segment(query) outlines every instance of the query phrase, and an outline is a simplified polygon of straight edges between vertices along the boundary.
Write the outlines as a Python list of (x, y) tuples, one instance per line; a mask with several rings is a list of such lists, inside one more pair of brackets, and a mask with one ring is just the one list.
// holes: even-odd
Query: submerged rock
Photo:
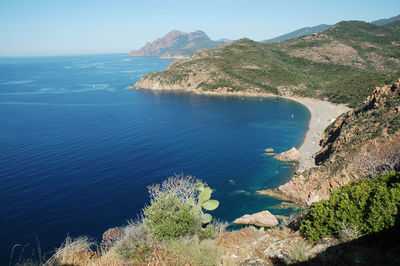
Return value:
[(287, 151), (281, 153), (273, 157), (275, 158), (275, 159), (283, 161), (299, 161), (301, 158), (301, 156), (298, 150), (294, 147), (293, 148)]
[(247, 214), (233, 221), (234, 224), (238, 224), (253, 225), (264, 227), (272, 227), (278, 225), (278, 221), (276, 217), (268, 211), (263, 211), (251, 215)]

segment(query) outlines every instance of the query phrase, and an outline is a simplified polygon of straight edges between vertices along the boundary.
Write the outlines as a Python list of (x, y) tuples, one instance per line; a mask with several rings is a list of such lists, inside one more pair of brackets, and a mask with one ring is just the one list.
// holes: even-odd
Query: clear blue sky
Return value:
[(130, 0), (0, 0), (0, 56), (9, 55), (15, 56), (36, 55), (86, 54), (99, 53), (128, 52), (133, 49), (138, 49), (148, 41), (152, 41), (174, 29), (188, 32), (196, 30), (203, 30), (213, 39), (229, 38), (236, 39), (246, 37), (256, 40), (272, 38), (306, 26), (314, 26), (320, 24), (333, 24), (343, 20), (363, 20), (369, 22), (378, 19), (391, 17), (400, 14), (400, 0), (284, 0), (184, 0), (142, 1)]

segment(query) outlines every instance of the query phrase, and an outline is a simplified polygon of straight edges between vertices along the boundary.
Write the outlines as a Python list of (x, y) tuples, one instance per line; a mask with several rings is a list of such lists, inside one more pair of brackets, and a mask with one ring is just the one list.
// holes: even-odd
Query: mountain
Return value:
[(147, 43), (144, 47), (136, 51), (133, 51), (128, 54), (128, 56), (151, 56), (165, 58), (187, 58), (193, 55), (197, 51), (201, 49), (212, 49), (227, 43), (229, 42), (228, 40), (214, 41), (209, 38), (207, 34), (202, 31), (198, 31), (189, 33), (173, 30), (167, 34), (163, 37), (158, 39), (151, 43)]
[[(270, 39), (261, 41), (261, 42), (266, 43), (276, 42), (280, 42), (300, 37), (313, 34), (322, 32), (330, 28), (333, 25), (321, 24), (316, 26), (310, 27), (305, 27), (286, 34)], [(378, 26), (382, 26), (391, 23), (395, 22), (400, 21), (400, 15), (396, 16), (395, 16), (388, 19), (382, 19), (374, 21), (370, 23)]]
[(260, 42), (267, 43), (276, 42), (280, 42), (295, 38), (301, 37), (303, 36), (322, 32), (326, 30), (331, 27), (331, 25), (322, 24), (312, 27), (305, 27), (289, 33), (270, 39), (262, 41)]
[(370, 23), (378, 26), (382, 26), (387, 24), (390, 23), (398, 21), (400, 21), (400, 15), (398, 15), (393, 17), (392, 17), (388, 19), (382, 19), (374, 21), (373, 21)]
[(324, 32), (278, 43), (261, 43), (246, 39), (242, 39), (212, 50), (201, 50), (188, 59), (172, 63), (165, 72), (150, 73), (137, 82), (133, 88), (160, 90), (183, 90), (198, 93), (233, 95), (293, 95), (317, 98), (330, 101), (334, 103), (343, 103), (353, 107), (359, 105), (373, 90), (377, 86), (393, 82), (400, 72), (400, 33), (392, 29), (388, 29), (360, 21), (344, 21), (333, 26)]

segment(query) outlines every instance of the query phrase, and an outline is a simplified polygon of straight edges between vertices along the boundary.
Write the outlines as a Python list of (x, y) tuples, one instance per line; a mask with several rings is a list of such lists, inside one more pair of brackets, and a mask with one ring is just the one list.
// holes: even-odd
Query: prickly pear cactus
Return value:
[(219, 205), (219, 201), (215, 200), (211, 200), (212, 189), (209, 187), (205, 187), (203, 183), (198, 183), (195, 185), (195, 189), (200, 192), (200, 193), (198, 197), (197, 204), (194, 205), (194, 209), (199, 212), (201, 212), (201, 219), (203, 224), (206, 224), (212, 221), (212, 217), (209, 213), (205, 214), (202, 209), (209, 211), (215, 210)]

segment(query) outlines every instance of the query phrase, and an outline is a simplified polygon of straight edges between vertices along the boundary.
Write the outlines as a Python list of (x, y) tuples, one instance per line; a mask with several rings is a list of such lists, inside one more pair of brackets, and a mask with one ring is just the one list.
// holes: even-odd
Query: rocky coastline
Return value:
[[(186, 93), (192, 93), (200, 95), (225, 96), (249, 97), (262, 98), (282, 98), (298, 102), (307, 108), (310, 113), (310, 120), (308, 126), (308, 130), (305, 135), (303, 142), (298, 149), (300, 155), (297, 159), (298, 167), (294, 177), (298, 174), (308, 170), (315, 166), (315, 154), (321, 149), (320, 142), (323, 139), (324, 131), (337, 117), (351, 109), (343, 105), (336, 105), (329, 102), (319, 100), (310, 98), (306, 98), (284, 95), (275, 95), (271, 93), (261, 92), (255, 90), (237, 91), (231, 91), (230, 88), (218, 88), (212, 91), (207, 91), (180, 86), (177, 83), (172, 86), (164, 86), (156, 82), (152, 82), (147, 79), (142, 79), (133, 86), (126, 87), (127, 89), (146, 90), (155, 92)], [(307, 195), (311, 192), (305, 187), (295, 187), (289, 186), (287, 190), (273, 189), (269, 189), (257, 191), (260, 195), (266, 195), (279, 198), (283, 200), (289, 200), (303, 203), (307, 203), (309, 199)], [(290, 185), (291, 179), (289, 182), (281, 186)], [(304, 193), (298, 193), (299, 189), (304, 191)], [(298, 196), (304, 194), (304, 196)]]

